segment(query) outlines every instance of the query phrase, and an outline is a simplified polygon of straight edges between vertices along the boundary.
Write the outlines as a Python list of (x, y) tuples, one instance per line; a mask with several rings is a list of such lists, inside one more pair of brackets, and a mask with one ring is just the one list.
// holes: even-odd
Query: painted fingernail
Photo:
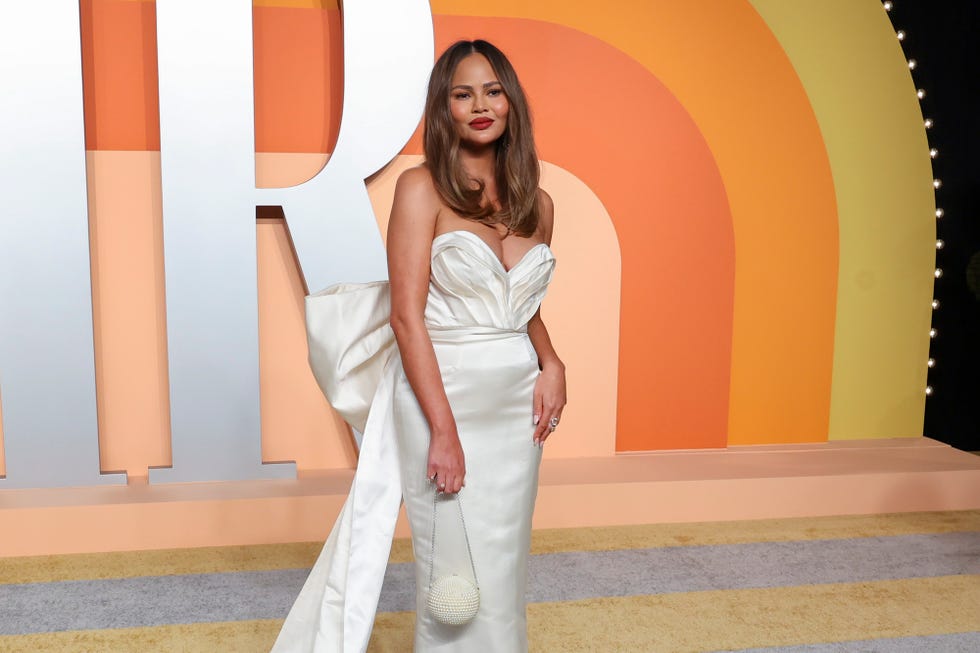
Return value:
[(537, 425), (539, 421), (540, 417), (540, 415), (535, 414), (533, 418), (533, 421), (534, 425)]

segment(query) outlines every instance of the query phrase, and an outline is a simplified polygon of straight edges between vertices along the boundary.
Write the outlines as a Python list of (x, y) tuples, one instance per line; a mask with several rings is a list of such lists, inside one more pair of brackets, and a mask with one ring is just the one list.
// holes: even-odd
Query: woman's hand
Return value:
[(533, 436), (533, 443), (542, 447), (544, 442), (556, 428), (566, 401), (566, 390), (564, 365), (558, 362), (545, 365), (538, 376), (533, 393), (534, 419), (535, 428)]
[(439, 492), (456, 493), (464, 486), (465, 470), (464, 454), (457, 433), (442, 433), (434, 431), (431, 436), (428, 454), (427, 476), (436, 484)]

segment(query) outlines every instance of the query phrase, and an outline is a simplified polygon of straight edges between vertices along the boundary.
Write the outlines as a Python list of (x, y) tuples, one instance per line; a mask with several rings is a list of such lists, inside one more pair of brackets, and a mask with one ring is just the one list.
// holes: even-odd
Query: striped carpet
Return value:
[[(980, 510), (691, 524), (669, 524), (535, 531), (528, 592), (529, 634), (532, 652), (654, 652), (661, 653), (743, 651), (774, 653), (887, 652), (980, 652)], [(172, 652), (267, 652), (320, 547), (314, 543), (0, 559), (0, 652)], [(393, 548), (370, 652), (410, 652), (414, 585), (409, 542), (399, 539)]]

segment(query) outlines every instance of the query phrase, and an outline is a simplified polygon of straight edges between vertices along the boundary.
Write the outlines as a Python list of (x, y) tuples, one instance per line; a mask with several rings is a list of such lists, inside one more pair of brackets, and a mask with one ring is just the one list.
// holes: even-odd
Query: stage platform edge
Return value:
[[(730, 447), (725, 449), (623, 454), (602, 458), (545, 460), (542, 465), (534, 528), (553, 528), (677, 522), (695, 522), (980, 509), (980, 457), (927, 438), (898, 438), (808, 444)], [(0, 557), (275, 543), (324, 540), (343, 503), (353, 474), (351, 469), (302, 474), (298, 480), (148, 485), (146, 479), (132, 478), (126, 487), (110, 487), (0, 491)], [(400, 516), (396, 536), (409, 534), (404, 515)]]

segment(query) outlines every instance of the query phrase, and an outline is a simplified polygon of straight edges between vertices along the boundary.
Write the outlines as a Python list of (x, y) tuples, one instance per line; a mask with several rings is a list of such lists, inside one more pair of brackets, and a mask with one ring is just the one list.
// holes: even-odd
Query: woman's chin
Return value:
[(501, 134), (481, 134), (477, 135), (468, 135), (460, 139), (460, 147), (466, 151), (480, 152), (485, 150), (494, 145), (500, 139)]

